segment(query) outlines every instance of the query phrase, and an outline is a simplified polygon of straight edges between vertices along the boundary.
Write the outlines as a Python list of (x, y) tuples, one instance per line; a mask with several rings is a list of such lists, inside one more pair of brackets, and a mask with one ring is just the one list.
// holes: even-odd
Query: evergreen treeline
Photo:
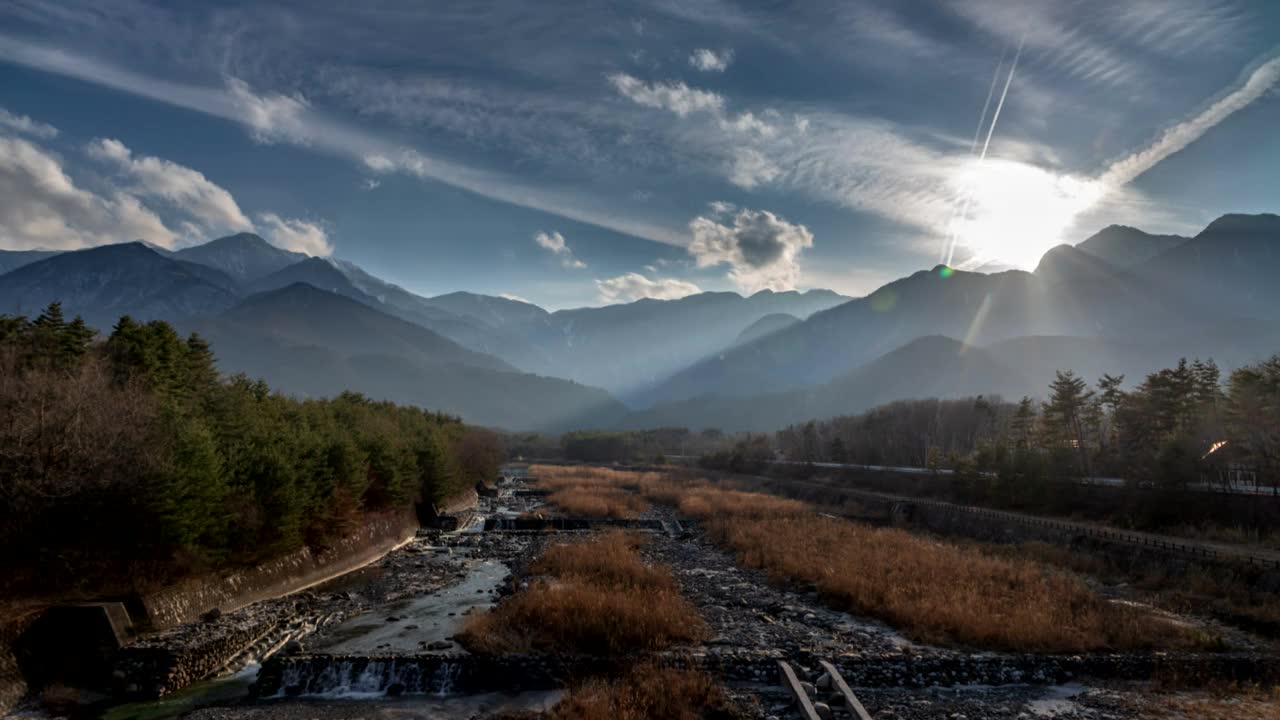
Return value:
[(928, 399), (895, 402), (861, 414), (790, 426), (770, 437), (759, 435), (740, 440), (734, 449), (710, 460), (715, 464), (748, 466), (771, 459), (775, 449), (790, 460), (957, 469), (963, 480), (1000, 494), (1035, 493), (1045, 481), (1094, 477), (1119, 477), (1141, 486), (1175, 489), (1194, 484), (1276, 486), (1280, 481), (1280, 360), (1280, 356), (1233, 371), (1224, 383), (1213, 361), (1179, 361), (1176, 366), (1151, 373), (1137, 386), (1126, 391), (1123, 376), (1104, 375), (1093, 387), (1070, 371), (1059, 372), (1042, 403), (1027, 397), (1016, 403), (981, 397), (952, 400)]
[(0, 537), (11, 571), (0, 585), (14, 591), (47, 590), (117, 578), (153, 581), (198, 569), (255, 562), (307, 545), (321, 548), (374, 513), (402, 510), (419, 501), (431, 502), (494, 476), (502, 453), (493, 434), (465, 426), (456, 418), (346, 393), (326, 400), (300, 400), (273, 392), (265, 383), (242, 376), (220, 377), (211, 347), (196, 334), (183, 338), (165, 322), (138, 323), (124, 316), (103, 342), (78, 318), (67, 321), (56, 302), (35, 318), (0, 316)]

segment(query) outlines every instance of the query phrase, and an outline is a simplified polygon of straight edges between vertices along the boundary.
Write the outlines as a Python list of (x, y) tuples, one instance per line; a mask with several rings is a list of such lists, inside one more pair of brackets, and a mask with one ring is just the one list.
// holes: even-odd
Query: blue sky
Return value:
[(139, 238), (174, 247), (251, 229), (284, 247), (343, 257), (423, 295), (463, 290), (518, 296), (554, 308), (693, 292), (827, 287), (854, 295), (944, 259), (960, 267), (1033, 266), (1043, 250), (1118, 221), (1153, 231), (1191, 233), (1222, 212), (1280, 211), (1280, 3), (1237, 0), (999, 0), (728, 3), (719, 0), (589, 3), (93, 2), (15, 0), (0, 8), (0, 248), (77, 247)]

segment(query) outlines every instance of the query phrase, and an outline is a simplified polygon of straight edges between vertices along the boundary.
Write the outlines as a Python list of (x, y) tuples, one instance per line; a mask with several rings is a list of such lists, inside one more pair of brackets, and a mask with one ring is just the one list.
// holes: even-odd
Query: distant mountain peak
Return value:
[(1274, 234), (1280, 241), (1280, 215), (1267, 213), (1257, 214), (1226, 214), (1212, 221), (1200, 234), (1202, 236), (1208, 234)]
[(1102, 260), (1118, 268), (1133, 268), (1144, 263), (1165, 251), (1187, 242), (1189, 238), (1177, 235), (1155, 235), (1127, 225), (1111, 224), (1074, 246), (1077, 249)]
[(179, 258), (211, 267), (226, 273), (240, 282), (254, 281), (281, 270), (290, 265), (309, 259), (307, 255), (284, 250), (273, 245), (254, 233), (242, 232), (232, 235), (221, 237), (200, 245), (182, 249), (173, 254)]

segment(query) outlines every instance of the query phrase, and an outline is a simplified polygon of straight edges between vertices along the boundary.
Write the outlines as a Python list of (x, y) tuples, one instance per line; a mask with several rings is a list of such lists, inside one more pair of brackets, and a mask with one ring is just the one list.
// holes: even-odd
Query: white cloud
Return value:
[(733, 60), (734, 54), (730, 48), (718, 53), (710, 49), (701, 48), (694, 51), (689, 58), (689, 64), (696, 69), (706, 72), (724, 72)]
[(226, 87), (193, 86), (141, 75), (77, 53), (27, 42), (0, 34), (0, 58), (46, 72), (60, 74), (243, 124), (257, 140), (265, 142), (291, 142), (359, 162), (374, 172), (403, 172), (419, 178), (441, 182), (495, 200), (540, 211), (670, 245), (683, 245), (678, 228), (626, 216), (623, 208), (610, 206), (610, 199), (576, 189), (548, 187), (545, 183), (529, 183), (511, 176), (444, 160), (378, 137), (359, 127), (345, 124), (324, 116), (301, 97), (278, 94), (257, 95), (246, 84), (233, 78)]
[(735, 150), (728, 176), (730, 181), (736, 185), (748, 189), (753, 188), (760, 184), (771, 182), (781, 174), (781, 170), (759, 151), (749, 147), (740, 147)]
[(613, 278), (595, 280), (600, 303), (610, 304), (622, 302), (630, 302), (646, 298), (665, 300), (676, 299), (699, 293), (701, 289), (694, 283), (674, 278), (661, 278), (653, 280), (633, 271)]
[(180, 212), (191, 217), (199, 227), (204, 229), (203, 237), (231, 232), (253, 230), (253, 224), (243, 212), (229, 192), (206, 178), (202, 173), (179, 164), (153, 156), (134, 156), (128, 147), (117, 140), (101, 138), (90, 142), (85, 150), (91, 157), (111, 164), (121, 176), (132, 183), (127, 189), (132, 195), (162, 199)]
[(615, 73), (608, 76), (608, 80), (620, 94), (642, 106), (669, 110), (682, 118), (696, 112), (705, 112), (718, 113), (723, 109), (724, 99), (716, 93), (690, 87), (683, 82), (647, 84), (635, 77), (624, 73)]
[(0, 136), (0, 246), (13, 249), (47, 248), (54, 249), (72, 249), (140, 239), (165, 247), (172, 247), (177, 236), (154, 213), (142, 205), (136, 197), (122, 191), (101, 195), (77, 186), (63, 170), (60, 158), (22, 139)]
[(381, 181), (375, 178), (366, 178), (360, 183), (363, 190), (370, 191), (374, 190), (381, 186)]
[(500, 293), (499, 297), (509, 300), (529, 304), (533, 304), (530, 300), (518, 295), (507, 293)]
[(0, 125), (14, 131), (41, 139), (49, 139), (57, 136), (59, 131), (54, 126), (34, 120), (28, 116), (14, 114), (0, 107)]
[(270, 242), (280, 248), (317, 257), (325, 257), (332, 254), (333, 249), (326, 231), (319, 224), (297, 219), (283, 218), (273, 213), (262, 213), (257, 216), (264, 234)]
[(248, 126), (254, 139), (263, 143), (287, 142), (303, 145), (311, 144), (313, 131), (306, 115), (311, 106), (301, 95), (290, 96), (274, 93), (258, 95), (254, 93), (247, 83), (237, 78), (228, 78), (228, 91), (239, 120)]
[(799, 254), (813, 245), (813, 235), (805, 226), (788, 222), (770, 212), (742, 209), (734, 216), (732, 225), (721, 224), (714, 219), (700, 216), (691, 221), (689, 225), (693, 238), (688, 250), (695, 259), (697, 267), (709, 267), (726, 264), (730, 267), (729, 277), (742, 291), (753, 292), (763, 289), (782, 290), (794, 289), (799, 279)]
[(535, 243), (560, 258), (562, 266), (568, 269), (583, 269), (587, 267), (585, 263), (576, 258), (560, 232), (556, 231), (551, 233), (539, 232), (534, 237)]

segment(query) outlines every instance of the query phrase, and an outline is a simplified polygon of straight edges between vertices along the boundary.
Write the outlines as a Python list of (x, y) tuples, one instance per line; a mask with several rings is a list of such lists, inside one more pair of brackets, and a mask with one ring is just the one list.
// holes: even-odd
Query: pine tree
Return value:
[(1032, 447), (1036, 418), (1034, 405), (1031, 397), (1023, 396), (1011, 420), (1010, 431), (1014, 440), (1015, 448), (1026, 449)]
[(1079, 472), (1086, 477), (1089, 473), (1087, 439), (1085, 433), (1086, 414), (1094, 393), (1088, 389), (1084, 380), (1071, 371), (1058, 371), (1051, 385), (1050, 399), (1044, 406), (1046, 425), (1049, 437), (1057, 448), (1074, 448), (1079, 459)]

